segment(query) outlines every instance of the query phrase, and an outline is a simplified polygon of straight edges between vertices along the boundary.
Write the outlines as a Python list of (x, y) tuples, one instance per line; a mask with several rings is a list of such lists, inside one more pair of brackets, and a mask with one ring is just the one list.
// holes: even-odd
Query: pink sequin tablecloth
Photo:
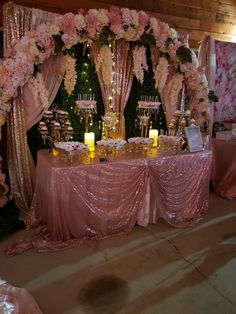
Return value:
[(28, 222), (29, 226), (33, 224), (35, 217), (42, 222), (38, 232), (29, 240), (21, 240), (10, 247), (7, 253), (9, 255), (19, 254), (34, 247), (40, 252), (47, 251), (55, 251), (76, 246), (89, 239), (96, 239), (118, 234), (130, 232), (136, 223), (142, 226), (146, 226), (150, 223), (155, 223), (161, 217), (174, 227), (189, 227), (200, 221), (208, 208), (209, 190), (212, 156), (210, 151), (194, 153), (187, 153), (169, 156), (152, 158), (126, 158), (108, 163), (82, 164), (64, 164), (60, 159), (55, 157), (46, 150), (40, 150), (38, 154), (35, 191)]
[(212, 171), (212, 175), (211, 179), (215, 192), (222, 197), (231, 200), (236, 198), (236, 141), (227, 141), (212, 139), (213, 162)]
[(3, 314), (8, 314), (12, 313), (17, 314), (42, 314), (37, 304), (33, 298), (25, 289), (21, 288), (14, 287), (5, 282), (0, 279), (0, 313)]
[(188, 227), (200, 221), (208, 207), (209, 185), (212, 153), (208, 152), (190, 153), (165, 157), (149, 158), (127, 159), (105, 163), (68, 165), (53, 156), (46, 149), (38, 152), (38, 157), (35, 194), (32, 204), (31, 210), (36, 216), (41, 218), (49, 233), (51, 242), (38, 244), (43, 251), (54, 247), (58, 249), (63, 248), (66, 241), (68, 245), (74, 246), (75, 242), (82, 241), (88, 238), (100, 238), (115, 234), (130, 232), (136, 223), (145, 227), (149, 223), (156, 223), (158, 218), (163, 217), (167, 222), (176, 227)]

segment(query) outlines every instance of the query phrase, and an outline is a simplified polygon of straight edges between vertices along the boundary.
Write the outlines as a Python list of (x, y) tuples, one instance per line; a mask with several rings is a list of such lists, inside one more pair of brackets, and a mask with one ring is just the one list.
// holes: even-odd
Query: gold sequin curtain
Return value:
[[(34, 165), (30, 151), (27, 142), (24, 114), (24, 108), (21, 96), (21, 91), (19, 91), (18, 95), (12, 102), (12, 109), (9, 114), (7, 126), (8, 136), (8, 165), (11, 189), (17, 205), (21, 210), (21, 216), (23, 217), (27, 212), (30, 206), (33, 194)], [(30, 29), (32, 13), (30, 8), (19, 6), (10, 2), (3, 5), (3, 16), (4, 18), (3, 22), (4, 30), (4, 48), (10, 47)]]
[[(34, 187), (35, 167), (27, 142), (27, 135), (26, 137), (27, 128), (26, 117), (26, 112), (29, 104), (25, 102), (24, 97), (22, 97), (22, 91), (18, 90), (18, 95), (12, 102), (12, 108), (8, 118), (8, 164), (11, 189), (17, 205), (21, 210), (22, 219), (27, 214), (32, 200)], [(9, 2), (3, 6), (4, 26), (4, 47), (6, 48), (10, 47), (30, 29), (34, 29), (43, 22), (52, 23), (58, 15), (53, 13), (33, 8), (25, 7)], [(46, 87), (48, 88), (49, 94), (49, 105), (52, 103), (61, 83), (63, 74), (59, 69), (57, 72), (54, 66), (54, 76), (52, 76), (50, 71), (44, 73)], [(53, 66), (60, 62), (60, 56), (49, 64)]]

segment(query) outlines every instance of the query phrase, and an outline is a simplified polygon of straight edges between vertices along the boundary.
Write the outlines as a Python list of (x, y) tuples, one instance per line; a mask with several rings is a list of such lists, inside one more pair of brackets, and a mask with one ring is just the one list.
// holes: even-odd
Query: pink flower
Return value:
[(85, 17), (86, 25), (87, 32), (89, 37), (92, 39), (95, 37), (96, 33), (99, 28), (100, 23), (98, 22), (97, 15), (98, 15), (97, 10), (93, 9), (90, 9), (87, 13)]
[(72, 34), (63, 34), (61, 37), (61, 38), (65, 45), (66, 49), (70, 49), (73, 46), (77, 44), (79, 40), (79, 36), (75, 33), (70, 33)]
[(54, 49), (54, 43), (52, 38), (49, 33), (49, 29), (47, 25), (43, 24), (44, 25), (39, 25), (41, 26), (37, 28), (37, 33), (36, 31), (35, 36), (37, 43), (38, 46), (44, 49), (44, 53), (45, 52), (48, 58)]
[(121, 8), (120, 13), (121, 11), (122, 19), (122, 24), (125, 25), (131, 25), (132, 23), (132, 16), (130, 10), (127, 8)]
[(168, 51), (171, 57), (174, 57), (175, 56), (178, 49), (182, 44), (181, 41), (176, 40), (176, 41), (169, 44), (168, 47)]
[(149, 16), (143, 11), (139, 11), (138, 14), (138, 18), (137, 33), (137, 37), (141, 37), (145, 31), (145, 28), (148, 26), (149, 22)]
[(61, 25), (61, 27), (64, 33), (70, 34), (71, 33), (75, 33), (76, 31), (76, 27), (74, 18), (74, 14), (72, 13), (66, 13), (63, 17)]
[(160, 46), (165, 46), (165, 42), (166, 42), (169, 35), (169, 25), (163, 22), (159, 21), (158, 26), (158, 38), (156, 38), (159, 43)]
[(110, 24), (110, 27), (111, 31), (118, 35), (122, 30), (122, 22), (120, 13), (120, 9), (116, 7), (112, 7), (110, 10), (109, 17), (111, 26)]
[(159, 47), (164, 47), (168, 37), (169, 37), (170, 30), (169, 25), (153, 17), (150, 20), (151, 29), (154, 36), (156, 40), (156, 45)]
[(139, 24), (143, 26), (141, 27), (145, 27), (144, 28), (148, 25), (149, 21), (149, 15), (148, 15), (143, 11), (139, 11), (138, 14), (139, 20)]

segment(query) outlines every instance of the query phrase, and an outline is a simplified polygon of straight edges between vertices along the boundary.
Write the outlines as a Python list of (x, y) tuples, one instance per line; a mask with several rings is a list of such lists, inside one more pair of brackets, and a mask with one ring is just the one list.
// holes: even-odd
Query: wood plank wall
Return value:
[[(39, 0), (35, 1), (31, 0), (15, 0), (14, 2), (22, 5), (41, 8), (42, 9), (62, 13), (70, 11), (76, 12), (80, 8), (97, 8), (102, 7), (106, 8), (112, 5), (122, 6), (150, 12), (155, 16), (166, 22), (180, 32), (189, 34), (190, 42), (190, 46), (193, 48), (198, 48), (200, 42), (205, 35), (210, 35), (216, 39), (224, 41), (236, 42), (236, 0), (166, 0), (68, 0), (64, 1), (52, 0)], [(2, 24), (2, 7), (6, 0), (1, 0), (0, 9), (0, 27)]]

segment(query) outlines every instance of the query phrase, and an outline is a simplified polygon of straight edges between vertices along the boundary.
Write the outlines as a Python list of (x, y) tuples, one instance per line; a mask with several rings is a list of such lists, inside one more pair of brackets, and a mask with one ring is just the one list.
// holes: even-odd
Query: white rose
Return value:
[(84, 16), (80, 14), (76, 14), (74, 19), (76, 27), (79, 31), (86, 26)]
[(50, 26), (49, 31), (51, 35), (58, 35), (60, 32), (60, 30), (58, 26), (54, 24)]
[(176, 30), (172, 28), (170, 28), (169, 31), (169, 35), (172, 40), (179, 38), (178, 37)]

